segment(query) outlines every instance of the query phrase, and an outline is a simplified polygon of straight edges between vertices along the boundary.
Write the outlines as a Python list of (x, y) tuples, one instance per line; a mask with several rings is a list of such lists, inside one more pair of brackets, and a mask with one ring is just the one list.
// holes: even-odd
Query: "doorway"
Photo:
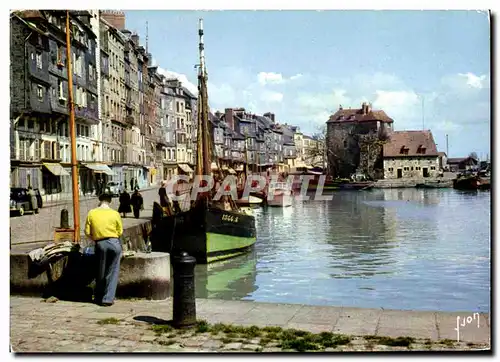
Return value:
[(402, 178), (402, 169), (397, 169), (397, 178)]
[(422, 169), (423, 171), (423, 177), (425, 178), (429, 177), (428, 167), (427, 169), (426, 167)]

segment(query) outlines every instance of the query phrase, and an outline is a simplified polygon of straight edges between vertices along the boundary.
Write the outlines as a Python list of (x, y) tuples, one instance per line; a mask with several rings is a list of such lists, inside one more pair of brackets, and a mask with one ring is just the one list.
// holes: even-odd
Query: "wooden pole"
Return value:
[(79, 244), (80, 238), (80, 215), (79, 200), (78, 177), (77, 157), (76, 150), (76, 134), (75, 119), (73, 97), (73, 88), (72, 65), (71, 61), (72, 57), (71, 50), (71, 45), (70, 22), (69, 9), (66, 12), (66, 37), (67, 49), (66, 53), (67, 57), (68, 92), (68, 103), (70, 116), (69, 121), (69, 127), (71, 146), (72, 185), (74, 230), (74, 242)]

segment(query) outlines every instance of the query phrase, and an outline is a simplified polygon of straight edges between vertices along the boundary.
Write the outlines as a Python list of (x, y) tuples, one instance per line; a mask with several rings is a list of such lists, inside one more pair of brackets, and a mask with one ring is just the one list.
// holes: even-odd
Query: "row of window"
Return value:
[[(18, 154), (18, 159), (24, 161), (39, 161), (40, 159), (61, 160), (61, 162), (70, 162), (70, 150), (69, 145), (63, 145), (55, 141), (44, 141), (39, 139), (25, 138), (20, 138), (19, 142), (19, 146), (15, 153)], [(91, 150), (89, 146), (80, 144), (77, 143), (77, 161), (88, 161), (92, 160)]]
[[(403, 169), (405, 171), (412, 171), (416, 170), (417, 171), (421, 171), (422, 168), (419, 166), (411, 167), (407, 166), (409, 167), (404, 166)], [(392, 167), (387, 168), (388, 172), (393, 172), (394, 170), (394, 168)], [(431, 170), (435, 170), (436, 168), (435, 166), (431, 166), (430, 169)]]
[[(35, 129), (35, 123), (33, 119), (20, 119), (17, 124), (17, 130), (29, 131), (34, 133), (38, 132), (48, 134), (56, 134), (62, 137), (69, 137), (69, 125), (65, 123), (60, 124), (59, 128), (57, 128), (55, 120), (40, 119), (38, 122), (38, 129)], [(90, 126), (88, 125), (77, 123), (76, 126), (76, 136), (79, 137), (94, 138), (93, 132)]]

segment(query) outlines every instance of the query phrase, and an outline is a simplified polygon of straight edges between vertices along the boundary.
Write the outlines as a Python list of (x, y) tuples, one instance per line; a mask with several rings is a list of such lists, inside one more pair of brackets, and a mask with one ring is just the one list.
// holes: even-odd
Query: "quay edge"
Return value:
[[(129, 250), (134, 251), (133, 255), (123, 256), (121, 262), (120, 279), (117, 291), (117, 298), (124, 298), (166, 299), (169, 295), (171, 279), (170, 254), (158, 252), (145, 253), (145, 240), (151, 229), (151, 221), (146, 222), (124, 229), (124, 238), (127, 244), (123, 251)], [(50, 282), (50, 277), (46, 271), (33, 278), (28, 278), (29, 264), (29, 252), (37, 248), (46, 246), (47, 242), (12, 245), (10, 252), (10, 286), (11, 294), (28, 295), (40, 295), (50, 293), (64, 293), (64, 287), (66, 282), (77, 284), (81, 287), (72, 297), (87, 299), (92, 297), (92, 291), (87, 287), (93, 279), (90, 273), (83, 272), (94, 269), (95, 265), (89, 265), (87, 260), (84, 256), (76, 257), (68, 257), (66, 266), (64, 259), (55, 263), (52, 268), (52, 273), (61, 276), (64, 269), (64, 276), (54, 284)], [(82, 243), (83, 247), (90, 243)]]

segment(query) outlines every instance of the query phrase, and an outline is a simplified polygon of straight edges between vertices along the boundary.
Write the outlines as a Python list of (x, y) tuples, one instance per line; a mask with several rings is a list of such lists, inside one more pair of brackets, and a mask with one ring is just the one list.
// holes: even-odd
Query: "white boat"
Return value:
[(293, 194), (291, 185), (286, 182), (271, 182), (268, 187), (267, 200), (267, 205), (270, 206), (284, 207), (291, 206), (292, 202)]
[(243, 197), (239, 199), (236, 200), (236, 204), (240, 206), (244, 206), (255, 207), (260, 206), (260, 205), (263, 201), (262, 199), (250, 195), (247, 197)]

